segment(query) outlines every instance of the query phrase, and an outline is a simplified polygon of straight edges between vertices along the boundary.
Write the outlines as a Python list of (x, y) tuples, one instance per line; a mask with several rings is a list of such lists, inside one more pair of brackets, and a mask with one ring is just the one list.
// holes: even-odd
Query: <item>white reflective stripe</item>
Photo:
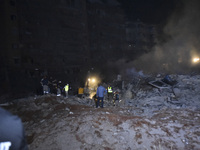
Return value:
[(0, 142), (0, 150), (9, 150), (10, 146), (11, 146), (11, 142)]
[(110, 87), (108, 87), (108, 93), (112, 93), (112, 88)]

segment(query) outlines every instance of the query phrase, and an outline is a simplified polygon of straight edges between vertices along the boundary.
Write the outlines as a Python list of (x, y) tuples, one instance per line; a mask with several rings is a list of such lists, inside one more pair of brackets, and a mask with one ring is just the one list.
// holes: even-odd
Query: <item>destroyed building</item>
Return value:
[[(62, 92), (60, 96), (53, 93), (42, 95), (17, 96), (12, 97), (12, 101), (7, 97), (1, 93), (14, 90), (17, 94), (23, 94), (28, 90), (34, 90), (35, 86), (40, 82), (41, 75), (51, 75), (63, 81), (68, 78), (73, 82), (79, 83), (78, 75), (83, 75), (83, 69), (87, 70), (91, 64), (96, 62), (96, 59), (103, 60), (100, 64), (108, 59), (117, 59), (118, 56), (110, 58), (112, 53), (106, 51), (109, 47), (113, 53), (117, 44), (118, 52), (125, 52), (127, 46), (132, 53), (132, 46), (136, 43), (134, 38), (137, 38), (147, 42), (140, 45), (142, 54), (142, 48), (146, 54), (145, 47), (151, 47), (143, 34), (152, 35), (152, 30), (146, 31), (147, 26), (143, 23), (133, 24), (126, 30), (123, 26), (124, 19), (120, 9), (114, 10), (118, 5), (117, 1), (97, 0), (51, 0), (47, 3), (43, 0), (0, 0), (0, 17), (4, 20), (1, 29), (3, 36), (1, 36), (0, 69), (1, 74), (0, 78), (2, 89), (0, 92), (0, 106), (1, 107), (20, 117), (24, 126), (27, 143), (30, 150), (62, 150), (75, 149), (88, 150), (92, 149), (117, 150), (163, 150), (200, 150), (200, 98), (199, 94), (200, 86), (199, 63), (199, 57), (195, 57), (194, 61), (197, 72), (192, 72), (192, 66), (190, 73), (186, 74), (176, 73), (166, 75), (166, 72), (159, 72), (159, 67), (162, 67), (163, 63), (151, 55), (146, 60), (145, 64), (142, 60), (138, 61), (151, 71), (148, 74), (142, 70), (138, 71), (134, 67), (132, 62), (124, 64), (122, 61), (111, 63), (118, 65), (122, 68), (121, 73), (108, 82), (102, 84), (106, 87), (111, 84), (114, 92), (119, 91), (119, 105), (116, 106), (113, 101), (109, 101), (106, 95), (104, 101), (104, 108), (96, 108), (94, 99), (88, 96), (69, 95), (69, 97), (64, 97)], [(187, 65), (182, 68), (175, 66), (175, 62), (179, 62), (179, 57), (171, 58), (175, 54), (178, 44), (178, 52), (184, 52), (180, 48), (180, 44), (189, 51), (188, 46), (184, 46), (185, 41), (193, 39), (198, 39), (199, 35), (190, 37), (186, 33), (182, 42), (182, 26), (186, 29), (185, 23), (186, 18), (182, 18), (184, 22), (180, 22), (180, 26), (177, 26), (177, 15), (175, 18), (175, 27), (181, 34), (181, 38), (177, 40), (169, 40), (174, 44), (162, 49), (169, 54), (160, 59), (172, 64), (176, 70), (186, 70)], [(193, 7), (188, 7), (189, 14), (199, 12), (199, 5), (192, 0), (184, 5), (191, 4), (198, 6), (197, 12)], [(197, 26), (199, 32), (199, 24), (195, 24), (196, 20), (189, 15), (189, 22), (193, 20), (192, 24)], [(128, 41), (119, 37), (124, 37), (125, 33), (135, 34), (134, 36), (127, 37)], [(120, 35), (115, 35), (111, 32), (107, 31), (114, 29)], [(102, 28), (99, 24), (103, 24), (108, 22), (106, 28)], [(115, 18), (111, 11), (116, 12), (119, 17)], [(198, 47), (198, 42), (190, 45), (192, 47)], [(102, 51), (104, 55), (97, 57), (97, 54)], [(136, 37), (136, 33), (141, 33), (142, 36)], [(187, 61), (189, 57), (180, 57)], [(157, 74), (153, 72), (151, 65), (157, 72)], [(143, 29), (137, 30), (143, 24)], [(73, 55), (80, 54), (81, 58)], [(172, 32), (173, 34), (180, 35), (176, 32)], [(125, 44), (125, 49), (120, 50)], [(127, 53), (132, 58), (131, 53)], [(124, 54), (119, 54), (122, 58)], [(105, 40), (109, 37), (109, 41)], [(170, 59), (166, 59), (169, 55)], [(9, 96), (13, 96), (12, 92)], [(138, 47), (140, 43), (138, 40)], [(46, 59), (44, 57), (48, 55)]]
[(2, 33), (1, 40), (1, 80), (3, 89), (2, 93), (7, 92), (25, 93), (28, 91), (35, 91), (37, 87), (42, 75), (48, 75), (64, 82), (68, 82), (70, 81), (77, 86), (83, 78), (83, 76), (88, 70), (92, 66), (100, 60), (115, 60), (121, 57), (126, 50), (125, 46), (126, 42), (125, 25), (125, 15), (118, 2), (114, 0), (108, 2), (99, 0), (96, 1), (92, 0), (87, 1), (73, 0), (61, 1), (63, 0), (55, 1), (51, 0), (47, 3), (46, 1), (2, 0), (1, 3), (1, 16), (3, 24), (1, 24), (1, 29)]
[(126, 51), (125, 45), (126, 43), (125, 22), (125, 15), (123, 11), (120, 7), (120, 3), (114, 0), (109, 0), (111, 1), (104, 2), (100, 0), (89, 0), (88, 6), (88, 10), (89, 30), (90, 30), (89, 34), (91, 61), (96, 64), (100, 63), (102, 66), (101, 61), (105, 62), (111, 61), (115, 61), (121, 58), (125, 55)]
[[(4, 0), (2, 3), (4, 18), (4, 27), (0, 29), (4, 31), (5, 40), (2, 54), (6, 57), (3, 62), (2, 73), (3, 75), (2, 80), (7, 82), (4, 84), (9, 85), (8, 91), (15, 89), (17, 87), (25, 87), (25, 90), (32, 91), (37, 88), (35, 83), (40, 81), (41, 75), (45, 74), (63, 81), (65, 77), (69, 80), (76, 81), (78, 77), (73, 74), (79, 74), (82, 65), (87, 65), (88, 62), (89, 50), (87, 42), (88, 37), (87, 20), (86, 1), (48, 1), (48, 3), (45, 1), (12, 1)], [(26, 83), (29, 82), (29, 85)]]
[(155, 25), (151, 25), (147, 24), (144, 23), (139, 20), (138, 20), (134, 22), (128, 21), (126, 23), (126, 34), (128, 51), (130, 54), (130, 58), (128, 59), (133, 59), (137, 58), (137, 57), (142, 55), (151, 51), (152, 47), (157, 43), (157, 36), (158, 32), (156, 27)]

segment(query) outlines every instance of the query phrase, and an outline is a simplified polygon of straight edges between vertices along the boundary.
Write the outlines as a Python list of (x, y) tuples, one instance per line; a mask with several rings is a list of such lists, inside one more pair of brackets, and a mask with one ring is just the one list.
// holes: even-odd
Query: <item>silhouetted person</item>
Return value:
[(28, 149), (25, 137), (24, 128), (20, 118), (17, 116), (12, 115), (11, 113), (0, 107), (0, 150), (28, 150)]
[(114, 94), (114, 106), (119, 106), (119, 92), (117, 90)]
[(100, 100), (101, 102), (101, 106), (99, 107), (103, 108), (103, 105), (104, 101), (103, 103), (104, 95), (104, 94), (108, 93), (107, 92), (105, 88), (100, 84), (99, 85), (97, 89), (96, 95), (97, 97), (97, 101), (96, 108), (98, 108)]
[(48, 94), (49, 92), (49, 87), (48, 86), (49, 82), (46, 76), (45, 75), (43, 79), (42, 77), (41, 84), (43, 88), (43, 94)]

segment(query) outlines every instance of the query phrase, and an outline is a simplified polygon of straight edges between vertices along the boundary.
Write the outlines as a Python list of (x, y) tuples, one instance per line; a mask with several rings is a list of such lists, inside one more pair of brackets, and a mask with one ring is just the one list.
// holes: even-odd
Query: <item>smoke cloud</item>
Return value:
[(169, 37), (167, 41), (157, 44), (150, 53), (144, 55), (130, 64), (128, 65), (136, 68), (145, 72), (158, 73), (162, 72), (167, 73), (187, 73), (200, 70), (199, 64), (194, 65), (192, 62), (192, 58), (196, 56), (200, 56), (200, 41), (199, 43), (200, 37), (200, 0), (181, 0), (181, 2), (179, 1), (175, 10), (169, 18), (163, 30), (166, 37)]

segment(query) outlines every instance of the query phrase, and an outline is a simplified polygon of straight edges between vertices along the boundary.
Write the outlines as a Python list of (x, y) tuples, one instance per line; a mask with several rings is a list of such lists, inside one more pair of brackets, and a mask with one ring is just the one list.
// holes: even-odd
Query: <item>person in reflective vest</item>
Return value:
[(113, 95), (113, 91), (111, 86), (109, 85), (107, 89), (108, 95), (108, 100), (111, 101), (112, 101)]
[(69, 85), (70, 84), (66, 84), (64, 87), (66, 98), (68, 98)]

